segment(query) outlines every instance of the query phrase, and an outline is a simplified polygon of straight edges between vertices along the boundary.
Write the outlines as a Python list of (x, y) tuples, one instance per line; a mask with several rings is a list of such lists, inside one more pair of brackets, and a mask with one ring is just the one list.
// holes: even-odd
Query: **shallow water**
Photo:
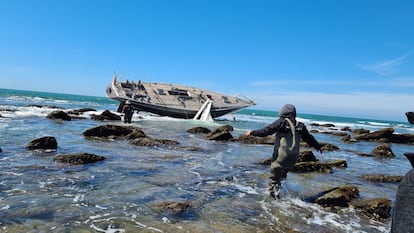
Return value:
[[(86, 140), (81, 134), (87, 129), (106, 123), (123, 124), (119, 122), (101, 122), (85, 119), (62, 122), (49, 120), (44, 116), (55, 109), (27, 107), (27, 103), (46, 103), (55, 105), (62, 104), (66, 108), (75, 108), (94, 106), (100, 111), (107, 109), (116, 110), (116, 104), (112, 102), (65, 100), (41, 97), (28, 97), (22, 101), (2, 96), (1, 115), (11, 118), (0, 118), (0, 147), (4, 150), (0, 155), (0, 232), (286, 232), (293, 229), (302, 232), (389, 232), (390, 221), (383, 223), (370, 220), (349, 207), (335, 213), (324, 209), (317, 205), (306, 203), (302, 199), (325, 189), (347, 184), (359, 186), (361, 198), (384, 197), (394, 200), (397, 184), (367, 182), (360, 177), (365, 173), (383, 173), (393, 175), (404, 175), (410, 168), (410, 163), (402, 156), (405, 151), (414, 151), (414, 146), (394, 144), (392, 148), (397, 157), (390, 159), (378, 159), (358, 156), (348, 150), (370, 152), (377, 143), (363, 142), (348, 145), (341, 142), (339, 137), (319, 133), (313, 135), (320, 141), (338, 145), (342, 150), (322, 153), (313, 152), (322, 161), (345, 159), (349, 166), (344, 169), (336, 168), (332, 174), (314, 173), (299, 174), (289, 173), (280, 201), (270, 201), (267, 194), (267, 180), (269, 168), (259, 163), (271, 155), (273, 147), (264, 145), (247, 145), (236, 142), (223, 143), (205, 140), (202, 135), (188, 134), (186, 130), (195, 126), (203, 126), (213, 129), (226, 124), (234, 125), (233, 137), (237, 137), (248, 129), (262, 127), (275, 117), (236, 113), (237, 122), (224, 118), (213, 123), (157, 117), (146, 114), (142, 115), (143, 120), (134, 115), (132, 126), (140, 127), (150, 137), (175, 140), (182, 146), (194, 146), (202, 149), (198, 151), (186, 151), (166, 146), (154, 147), (137, 147), (123, 140)], [(78, 152), (94, 153), (107, 157), (104, 161), (93, 164), (73, 166), (55, 163), (52, 158), (57, 154), (74, 153)], [(29, 151), (24, 147), (33, 139), (45, 136), (55, 136), (58, 142), (58, 151)], [(162, 211), (157, 205), (168, 201), (189, 202), (192, 208), (180, 214)], [(358, 125), (362, 123), (331, 122), (335, 124)], [(318, 121), (311, 118), (302, 118), (305, 123)], [(403, 123), (400, 131), (411, 131)], [(19, 110), (13, 113), (7, 112), (5, 108)], [(381, 127), (367, 123), (365, 127)]]

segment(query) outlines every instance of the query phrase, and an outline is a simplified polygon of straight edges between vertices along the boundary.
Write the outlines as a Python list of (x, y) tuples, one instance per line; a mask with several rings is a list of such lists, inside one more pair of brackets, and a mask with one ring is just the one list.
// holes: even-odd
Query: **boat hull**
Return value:
[[(206, 97), (214, 99), (210, 112), (212, 118), (216, 118), (256, 104), (253, 101), (232, 97), (217, 93), (189, 87), (170, 84), (142, 83), (137, 84), (133, 84), (131, 89), (131, 84), (125, 85), (125, 83), (113, 82), (108, 85), (106, 92), (108, 97), (120, 102), (118, 112), (121, 112), (126, 101), (130, 102), (134, 110), (148, 112), (162, 116), (166, 116), (176, 118), (189, 119), (193, 119), (202, 105), (207, 99)], [(161, 88), (162, 90), (161, 95), (153, 93), (158, 93)], [(185, 96), (183, 91), (187, 91)], [(141, 90), (145, 90), (145, 93)]]

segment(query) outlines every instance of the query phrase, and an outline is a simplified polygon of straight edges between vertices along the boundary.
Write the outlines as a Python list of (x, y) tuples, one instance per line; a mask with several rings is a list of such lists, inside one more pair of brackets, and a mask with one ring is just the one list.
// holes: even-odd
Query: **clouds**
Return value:
[(398, 70), (398, 66), (402, 64), (408, 57), (409, 56), (405, 55), (395, 58), (396, 59), (387, 60), (371, 64), (362, 65), (358, 65), (356, 66), (360, 68), (367, 71), (373, 72), (379, 75), (384, 76), (388, 76), (396, 74)]

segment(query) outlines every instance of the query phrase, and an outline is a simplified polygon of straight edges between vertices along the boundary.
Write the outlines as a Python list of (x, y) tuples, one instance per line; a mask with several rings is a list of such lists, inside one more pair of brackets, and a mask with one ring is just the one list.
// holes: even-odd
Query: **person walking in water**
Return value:
[(132, 116), (134, 112), (134, 111), (129, 100), (128, 99), (125, 103), (125, 104), (122, 109), (122, 111), (124, 114), (124, 123), (131, 123)]
[(281, 186), (281, 180), (286, 179), (288, 171), (293, 167), (299, 158), (300, 140), (302, 139), (312, 147), (316, 149), (321, 153), (323, 152), (319, 143), (308, 131), (305, 125), (301, 122), (296, 121), (296, 109), (294, 105), (290, 104), (285, 104), (279, 112), (279, 118), (269, 125), (261, 129), (251, 131), (251, 130), (246, 131), (246, 136), (255, 136), (262, 137), (275, 134), (276, 138), (273, 154), (271, 162), (269, 189), (270, 195), (274, 198), (279, 198), (279, 193)]

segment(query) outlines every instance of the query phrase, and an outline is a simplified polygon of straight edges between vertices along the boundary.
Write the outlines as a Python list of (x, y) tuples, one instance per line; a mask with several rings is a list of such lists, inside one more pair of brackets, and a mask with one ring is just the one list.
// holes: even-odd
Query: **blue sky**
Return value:
[(277, 111), (285, 102), (295, 104), (299, 113), (307, 113), (405, 121), (405, 111), (414, 111), (414, 0), (323, 0), (319, 1), (297, 0), (187, 0), (114, 1), (110, 0), (2, 0), (0, 4), (0, 87), (5, 88), (100, 96), (104, 96), (106, 86), (112, 79), (114, 70), (123, 79), (157, 82), (171, 82), (209, 89), (229, 94), (243, 94), (259, 104), (254, 108)]

